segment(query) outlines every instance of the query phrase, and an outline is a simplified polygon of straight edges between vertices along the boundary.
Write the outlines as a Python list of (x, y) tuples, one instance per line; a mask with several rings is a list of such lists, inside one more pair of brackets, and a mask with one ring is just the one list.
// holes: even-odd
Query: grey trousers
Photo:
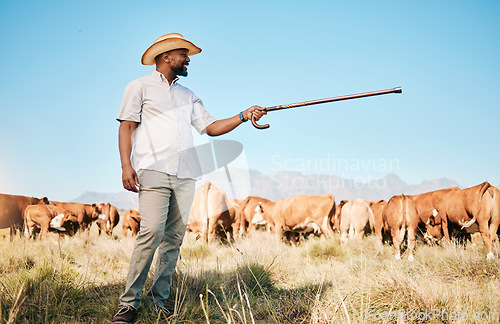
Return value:
[(155, 251), (158, 250), (157, 259), (154, 271), (153, 283), (147, 295), (157, 305), (162, 307), (169, 296), (172, 276), (174, 272), (185, 232), (195, 189), (195, 179), (182, 179), (161, 172), (149, 170), (141, 170), (138, 174), (140, 187), (139, 192), (139, 205), (141, 217), (140, 230), (136, 238), (130, 261), (125, 291), (120, 297), (120, 305), (130, 305), (136, 308), (140, 305), (140, 292), (144, 287)]

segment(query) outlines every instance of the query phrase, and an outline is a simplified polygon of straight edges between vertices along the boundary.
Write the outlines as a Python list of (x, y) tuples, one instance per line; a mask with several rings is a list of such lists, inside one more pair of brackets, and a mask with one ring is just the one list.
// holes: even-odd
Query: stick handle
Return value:
[[(360, 98), (364, 97), (380, 95), (392, 93), (402, 93), (401, 87), (395, 87), (397, 88), (369, 92), (357, 94), (341, 96), (337, 97), (321, 99), (302, 102), (275, 106), (269, 107), (264, 110), (268, 111), (272, 111), (285, 109), (305, 106), (318, 104), (344, 100)], [(251, 120), (253, 125), (253, 126), (259, 129), (265, 129), (271, 127), (267, 124), (261, 125), (257, 124), (253, 116)]]

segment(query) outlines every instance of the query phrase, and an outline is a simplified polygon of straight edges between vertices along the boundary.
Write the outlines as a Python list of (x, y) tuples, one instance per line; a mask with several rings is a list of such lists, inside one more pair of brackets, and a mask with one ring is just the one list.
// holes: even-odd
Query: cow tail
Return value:
[(324, 231), (326, 236), (329, 237), (333, 235), (334, 234), (333, 227), (332, 225), (335, 220), (336, 208), (336, 203), (333, 195), (329, 194), (331, 203), (329, 205), (329, 212), (327, 216), (327, 219), (326, 224), (323, 225), (326, 227), (326, 232), (324, 228), (323, 231)]
[(367, 208), (369, 216), (369, 223), (371, 232), (373, 233), (375, 228), (375, 224), (374, 215), (372, 210), (368, 204), (367, 207)]
[(491, 185), (486, 181), (481, 186), (479, 190), (478, 203), (478, 207), (476, 213), (474, 213), (473, 217), (470, 221), (466, 222), (460, 222), (461, 228), (462, 229), (470, 227), (470, 226), (476, 222), (478, 216), (481, 211), (481, 209), (482, 199), (486, 191)]
[(27, 212), (28, 208), (25, 208), (23, 212), (24, 224), (24, 234), (26, 238), (27, 236), (27, 239), (30, 235), (29, 236), (29, 231), (28, 227), (27, 220), (28, 213)]
[(407, 214), (407, 200), (408, 198), (403, 194), (401, 195), (402, 209), (402, 225), (400, 231), (400, 233), (399, 242), (403, 242), (406, 230), (406, 226), (407, 222), (406, 221), (407, 217), (406, 212)]

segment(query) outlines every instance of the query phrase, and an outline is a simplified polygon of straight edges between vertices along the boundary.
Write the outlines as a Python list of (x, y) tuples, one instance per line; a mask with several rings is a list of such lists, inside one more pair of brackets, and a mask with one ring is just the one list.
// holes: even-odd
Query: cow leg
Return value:
[(500, 214), (498, 210), (494, 209), (492, 213), (491, 221), (490, 226), (490, 232), (492, 244), (495, 244), (498, 240), (498, 236), (497, 234), (500, 223)]
[(348, 235), (347, 230), (342, 230), (341, 233), (341, 246), (345, 246), (345, 245), (347, 242)]
[(279, 239), (281, 239), (283, 235), (283, 226), (280, 224), (275, 224), (274, 229), (276, 234)]
[(443, 218), (442, 216), (442, 228), (444, 239), (445, 245), (449, 247), (451, 244), (448, 225), (448, 219), (446, 214)]
[(210, 244), (212, 243), (216, 234), (215, 232), (216, 230), (217, 225), (215, 221), (211, 219), (210, 219), (207, 225), (207, 231), (206, 235), (207, 239), (206, 243)]
[(494, 255), (492, 251), (492, 245), (490, 231), (488, 224), (486, 224), (482, 223), (479, 227), (479, 231), (483, 240), (487, 253), (487, 259), (493, 259)]
[(16, 230), (14, 225), (11, 225), (10, 228), (10, 241), (12, 241), (16, 233)]
[(330, 221), (328, 216), (325, 216), (321, 227), (322, 233), (323, 234), (328, 238), (333, 238), (334, 236), (334, 232), (330, 225)]
[(357, 239), (362, 239), (364, 235), (365, 231), (364, 232), (364, 228), (360, 228), (362, 229), (355, 229), (355, 233), (354, 238)]
[(233, 223), (231, 227), (232, 227), (232, 235), (233, 239), (239, 239), (241, 237), (240, 230), (239, 232), (240, 225), (235, 223)]
[(346, 216), (342, 218), (340, 223), (341, 241), (341, 246), (345, 246), (345, 245), (347, 242), (348, 235), (350, 234), (350, 225), (347, 217), (347, 213), (346, 212)]
[(401, 260), (401, 254), (400, 250), (402, 241), (404, 237), (405, 231), (405, 230), (404, 226), (399, 226), (396, 228), (392, 228), (391, 230), (391, 234), (395, 251), (395, 259), (397, 260)]
[(413, 226), (409, 226), (408, 229), (408, 248), (409, 254), (408, 259), (409, 261), (413, 261), (414, 259), (413, 252), (415, 245), (415, 240), (416, 232), (414, 227)]
[(381, 243), (383, 240), (382, 231), (382, 227), (383, 223), (381, 222), (376, 222), (375, 225), (375, 230), (374, 228), (375, 234)]
[(253, 235), (257, 227), (257, 225), (250, 223), (249, 223), (247, 227), (247, 232), (250, 237)]
[[(481, 234), (480, 232), (476, 232), (471, 234), (470, 233), (470, 238), (473, 246), (476, 246), (479, 241), (481, 238)], [(491, 232), (490, 233), (491, 235)]]
[(52, 237), (50, 236), (48, 228), (45, 228), (45, 227), (41, 229), (41, 235), (43, 234), (44, 237), (50, 241), (53, 241)]

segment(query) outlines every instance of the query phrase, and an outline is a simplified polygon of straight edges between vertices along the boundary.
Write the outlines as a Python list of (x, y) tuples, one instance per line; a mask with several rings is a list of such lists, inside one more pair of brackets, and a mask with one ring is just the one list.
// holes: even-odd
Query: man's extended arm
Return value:
[[(217, 136), (225, 134), (231, 131), (243, 122), (240, 119), (239, 114), (230, 118), (217, 120), (205, 128), (208, 135), (213, 136)], [(256, 120), (258, 120), (267, 113), (262, 107), (257, 106), (253, 106), (243, 111), (243, 115), (246, 120), (248, 120), (254, 115)]]
[(132, 151), (132, 140), (133, 134), (137, 126), (137, 122), (129, 121), (121, 121), (119, 129), (119, 148), (122, 170), (122, 177), (123, 187), (129, 191), (138, 192), (138, 187), (139, 183), (136, 171), (132, 167), (130, 159)]

